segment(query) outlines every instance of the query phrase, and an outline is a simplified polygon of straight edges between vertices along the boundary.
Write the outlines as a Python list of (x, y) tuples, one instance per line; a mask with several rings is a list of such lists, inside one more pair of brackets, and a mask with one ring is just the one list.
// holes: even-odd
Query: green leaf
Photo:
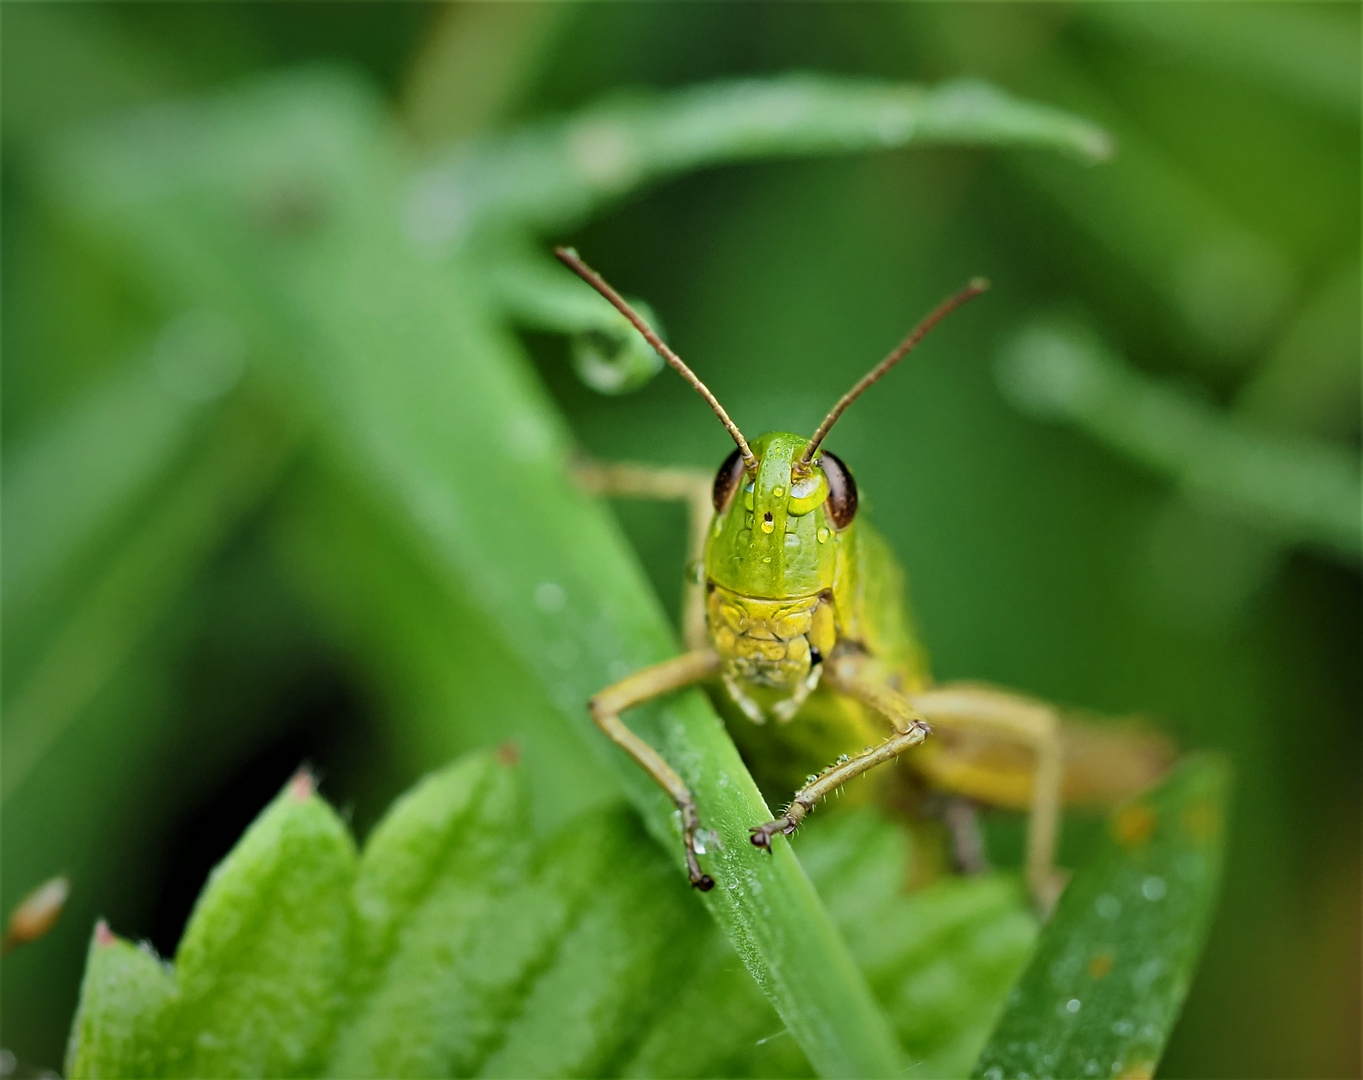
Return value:
[[(503, 754), (478, 753), (430, 776), (397, 801), (372, 835), (356, 869), (348, 834), (301, 773), (251, 827), (211, 880), (190, 921), (172, 976), (148, 955), (117, 944), (101, 925), (91, 957), (70, 1058), (88, 1075), (290, 1076), (614, 1075), (647, 1031), (671, 1017), (679, 985), (722, 964), (739, 974), (746, 992), (728, 1016), (743, 1031), (754, 1014), (769, 1028), (773, 1013), (695, 900), (633, 818), (619, 806), (584, 813), (553, 835), (537, 841), (526, 823), (528, 802), (519, 770)], [(123, 970), (132, 962), (139, 980), (155, 975), (152, 995)]]
[[(1011, 874), (947, 879), (912, 893), (905, 891), (909, 875), (909, 839), (904, 827), (869, 807), (833, 812), (797, 837), (796, 851), (896, 1029), (913, 1076), (966, 1076), (985, 1042), (1008, 993), (1031, 952), (1036, 936), (1036, 923), (1019, 882)], [(794, 1042), (773, 1014), (752, 1007), (753, 986), (717, 958), (696, 968), (691, 979), (679, 987), (676, 1010), (646, 1038), (625, 1072), (634, 1076), (804, 1075)]]
[(414, 1076), (469, 1075), (494, 1040), (550, 930), (543, 904), (526, 888), (531, 852), (524, 820), (523, 794), (509, 768), (482, 754), (456, 764), (427, 779), (398, 802), (378, 826), (364, 852), (354, 894), (357, 917), (357, 951), (350, 992), (357, 1003), (345, 1020), (328, 1071), (337, 1076)]
[(1070, 422), (1138, 463), (1174, 478), (1190, 493), (1219, 501), (1290, 541), (1312, 543), (1357, 561), (1363, 554), (1363, 525), (1358, 512), (1363, 499), (1363, 474), (1353, 451), (1305, 436), (1293, 438), (1253, 429), (1186, 393), (1132, 369), (1088, 331), (1036, 323), (1014, 337), (998, 360), (998, 378), (1011, 399), (1030, 414)]
[[(481, 1064), (480, 1075), (509, 1077), (613, 1075), (641, 1029), (672, 1008), (676, 986), (706, 952), (699, 946), (718, 937), (712, 924), (688, 891), (671, 888), (676, 875), (630, 814), (617, 810), (589, 813), (542, 847), (537, 877), (541, 889), (564, 898), (564, 923), (551, 955), (544, 957), (531, 987), (506, 1025), (500, 1047)], [(770, 1007), (755, 993), (751, 1007), (770, 1015)]]
[(162, 1073), (175, 987), (170, 970), (146, 947), (139, 947), (114, 936), (102, 921), (96, 927), (89, 950), (80, 1000), (73, 1023), (65, 1068), (66, 1075), (76, 1080), (122, 1077), (157, 1077)]
[(4, 533), (7, 554), (3, 571), (8, 606), (22, 610), (107, 532), (163, 475), (181, 454), (203, 410), (203, 400), (178, 392), (168, 382), (159, 363), (131, 365), (89, 392), (59, 416), (45, 423), (27, 443), (7, 452), (3, 478), (7, 504)]
[(1152, 1076), (1189, 987), (1215, 901), (1222, 856), (1222, 828), (1229, 785), (1229, 768), (1220, 758), (1205, 756), (1189, 758), (1157, 789), (1113, 813), (1105, 845), (1096, 858), (1073, 876), (973, 1073), (988, 1080), (1015, 1077)]
[[(666, 860), (619, 808), (582, 815), (561, 831), (537, 843), (526, 819), (528, 802), (519, 770), (484, 752), (470, 757), (427, 779), (396, 804), (369, 840), (354, 891), (359, 928), (353, 999), (328, 1070), (334, 1076), (533, 1075), (608, 1075), (636, 1032), (671, 1002), (675, 985), (696, 962), (691, 943), (714, 938), (714, 931), (687, 892), (667, 887), (674, 879)], [(756, 1009), (770, 1011), (759, 995), (754, 995)]]
[(355, 849), (346, 829), (328, 805), (316, 796), (312, 778), (300, 772), (251, 826), (227, 858), (214, 871), (195, 908), (176, 954), (175, 969), (179, 992), (168, 1059), (169, 1074), (189, 1077), (288, 1076), (316, 1073), (330, 1036), (342, 991), (352, 919), (349, 895), (356, 869)]
[(958, 81), (935, 88), (808, 74), (713, 84), (600, 104), (570, 118), (479, 141), (419, 178), (408, 227), (425, 245), (456, 243), (488, 224), (506, 222), (561, 230), (577, 223), (607, 201), (664, 177), (709, 165), (769, 158), (888, 149), (913, 144), (948, 144), (1037, 147), (1065, 152), (1090, 161), (1104, 159), (1112, 152), (1109, 136), (1088, 121), (1054, 108), (1020, 100), (981, 82)]
[(910, 875), (910, 839), (904, 828), (868, 807), (831, 817), (802, 836), (797, 851), (893, 1024), (916, 1076), (964, 1076), (982, 1048), (1009, 991), (1027, 961), (1036, 939), (1037, 925), (1020, 882), (1013, 875), (995, 874), (945, 879), (911, 893), (905, 891)]

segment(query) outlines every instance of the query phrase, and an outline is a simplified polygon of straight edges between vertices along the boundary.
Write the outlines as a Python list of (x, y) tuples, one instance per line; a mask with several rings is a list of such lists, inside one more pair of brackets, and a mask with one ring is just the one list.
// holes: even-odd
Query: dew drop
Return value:
[(1141, 887), (1142, 895), (1149, 901), (1159, 901), (1166, 895), (1167, 887), (1163, 879), (1155, 876), (1150, 876), (1144, 880)]
[(1120, 900), (1114, 895), (1106, 893), (1097, 898), (1095, 902), (1095, 909), (1100, 917), (1109, 921), (1114, 920), (1120, 915), (1122, 907)]
[(1075, 998), (1069, 1000), (1065, 1006), (1066, 1010), (1071, 1014), (1075, 1014), (1079, 1012), (1082, 1006), (1080, 999)]
[(562, 610), (565, 604), (566, 596), (564, 589), (555, 582), (544, 582), (537, 586), (534, 595), (534, 601), (537, 608), (548, 615)]
[(830, 537), (831, 533), (827, 527), (820, 527), (817, 532), (817, 539), (819, 543), (826, 543)]

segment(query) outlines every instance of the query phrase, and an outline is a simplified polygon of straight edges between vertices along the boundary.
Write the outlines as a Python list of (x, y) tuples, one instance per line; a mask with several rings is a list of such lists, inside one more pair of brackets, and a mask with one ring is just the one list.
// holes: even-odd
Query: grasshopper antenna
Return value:
[(821, 423), (807, 445), (799, 461), (800, 467), (808, 467), (820, 445), (843, 412), (860, 396), (917, 346), (922, 339), (942, 320), (960, 306), (988, 290), (990, 284), (986, 278), (978, 277), (971, 280), (966, 287), (944, 301), (919, 323), (908, 336), (840, 398)]
[(555, 249), (555, 255), (564, 264), (598, 292), (628, 320), (648, 342), (708, 403), (737, 445), (746, 470), (754, 473), (758, 467), (757, 460), (744, 436), (710, 389), (700, 380), (690, 368), (657, 334), (627, 302), (595, 271), (586, 264), (572, 248), (560, 247)]

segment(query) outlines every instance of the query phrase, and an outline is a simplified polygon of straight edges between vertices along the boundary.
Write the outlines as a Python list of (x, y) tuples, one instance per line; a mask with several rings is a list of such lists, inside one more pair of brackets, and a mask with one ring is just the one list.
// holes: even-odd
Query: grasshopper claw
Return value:
[(770, 851), (770, 845), (771, 837), (777, 834), (790, 835), (797, 829), (798, 822), (787, 812), (780, 817), (761, 825), (750, 828), (750, 841), (755, 846)]

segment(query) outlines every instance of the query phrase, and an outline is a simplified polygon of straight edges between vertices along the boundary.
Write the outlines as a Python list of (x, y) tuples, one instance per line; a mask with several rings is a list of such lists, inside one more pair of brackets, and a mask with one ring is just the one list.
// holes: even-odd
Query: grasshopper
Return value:
[(751, 843), (769, 851), (774, 836), (792, 834), (817, 803), (849, 781), (913, 749), (901, 769), (880, 771), (889, 783), (906, 772), (923, 786), (974, 801), (1028, 812), (1025, 877), (1037, 907), (1048, 911), (1064, 882), (1054, 863), (1062, 802), (1117, 801), (1150, 784), (1168, 764), (1169, 750), (1157, 736), (1064, 723), (1055, 708), (1015, 693), (976, 683), (932, 684), (927, 658), (905, 602), (902, 572), (887, 542), (858, 516), (858, 489), (848, 465), (821, 445), (846, 408), (914, 349), (939, 321), (989, 288), (980, 278), (944, 301), (838, 401), (811, 436), (771, 431), (749, 442), (711, 391), (625, 300), (571, 249), (559, 248), (557, 257), (609, 301), (707, 402), (737, 445), (714, 474), (630, 465), (581, 464), (578, 478), (597, 494), (683, 500), (691, 511), (690, 558), (699, 572), (688, 579), (683, 600), (684, 654), (636, 672), (592, 696), (589, 711), (601, 730), (634, 758), (672, 798), (680, 814), (687, 871), (692, 886), (707, 892), (715, 883), (699, 863), (696, 836), (702, 826), (695, 798), (675, 770), (620, 719), (631, 707), (695, 685), (708, 683), (744, 756), (770, 787), (832, 761), (803, 781), (780, 816), (750, 828)]

